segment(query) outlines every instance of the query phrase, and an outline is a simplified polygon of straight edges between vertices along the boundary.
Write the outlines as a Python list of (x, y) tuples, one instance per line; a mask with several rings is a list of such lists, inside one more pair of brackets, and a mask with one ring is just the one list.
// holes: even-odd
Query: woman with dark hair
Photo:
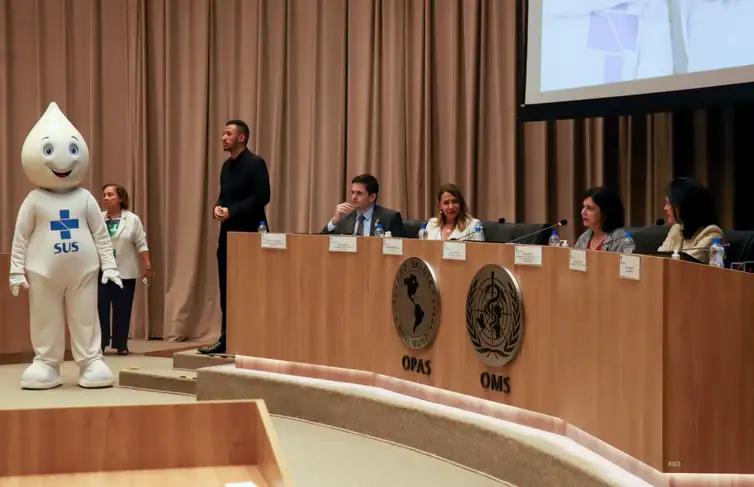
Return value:
[(714, 207), (711, 196), (707, 189), (698, 182), (690, 178), (677, 178), (668, 185), (664, 206), (666, 221), (672, 225), (664, 242), (658, 250), (666, 252), (684, 252), (700, 261), (706, 263), (710, 262), (708, 249), (715, 238), (722, 238), (722, 231), (716, 224)]
[(428, 221), (426, 228), (429, 240), (447, 240), (454, 239), (484, 241), (484, 236), (481, 230), (481, 222), (469, 215), (464, 198), (459, 188), (455, 184), (447, 183), (440, 187), (437, 197), (439, 214)]
[(593, 187), (587, 191), (583, 198), (583, 207), (581, 213), (583, 224), (587, 229), (577, 240), (575, 248), (594, 250), (598, 251), (623, 252), (625, 243), (624, 241), (625, 233), (622, 229), (624, 225), (624, 207), (618, 195), (613, 191), (604, 187)]
[(114, 255), (123, 283), (122, 289), (109, 282), (105, 284), (99, 284), (98, 308), (102, 337), (102, 351), (111, 344), (111, 309), (112, 311), (112, 347), (117, 349), (119, 355), (129, 355), (127, 344), (136, 279), (141, 277), (146, 287), (154, 276), (145, 232), (141, 220), (137, 215), (129, 211), (129, 197), (124, 187), (114, 184), (108, 184), (103, 187), (103, 214), (108, 232), (111, 238)]

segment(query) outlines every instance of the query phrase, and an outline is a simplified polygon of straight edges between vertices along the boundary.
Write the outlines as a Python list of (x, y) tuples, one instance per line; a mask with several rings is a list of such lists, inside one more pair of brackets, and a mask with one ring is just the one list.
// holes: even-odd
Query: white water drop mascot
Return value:
[(12, 247), (10, 278), (11, 293), (16, 297), (21, 287), (29, 289), (31, 339), (35, 354), (34, 362), (22, 373), (21, 386), (28, 389), (48, 389), (61, 385), (60, 366), (64, 359), (66, 321), (70, 332), (73, 357), (80, 369), (78, 385), (88, 388), (108, 387), (113, 385), (114, 377), (101, 355), (101, 334), (97, 312), (97, 279), (100, 266), (103, 272), (102, 282), (111, 281), (122, 287), (111, 244), (98, 203), (89, 191), (79, 187), (89, 168), (89, 150), (82, 136), (55, 103), (51, 104), (27, 136), (22, 149), (22, 164), (28, 179), (39, 188), (31, 191), (23, 202), (18, 213)]

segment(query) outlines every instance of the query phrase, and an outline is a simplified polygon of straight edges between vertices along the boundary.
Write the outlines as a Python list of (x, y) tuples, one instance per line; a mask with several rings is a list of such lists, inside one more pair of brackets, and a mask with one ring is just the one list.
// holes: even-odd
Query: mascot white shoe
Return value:
[(24, 372), (22, 376), (21, 383), (22, 387), (26, 389), (47, 389), (56, 387), (62, 384), (58, 366), (52, 366), (43, 362), (33, 362)]
[(13, 295), (17, 296), (21, 287), (29, 289), (31, 338), (35, 353), (34, 361), (23, 374), (21, 384), (24, 389), (47, 389), (61, 385), (59, 369), (64, 358), (66, 322), (70, 333), (73, 357), (80, 369), (79, 385), (83, 387), (107, 387), (113, 385), (114, 379), (101, 354), (101, 334), (97, 311), (97, 278), (100, 267), (103, 273), (102, 282), (111, 281), (122, 287), (111, 244), (98, 203), (89, 191), (78, 186), (88, 174), (89, 152), (85, 140), (55, 103), (51, 103), (43, 115), (27, 136), (22, 149), (22, 164), (28, 179), (38, 187), (30, 192), (19, 209), (12, 246), (9, 284)]

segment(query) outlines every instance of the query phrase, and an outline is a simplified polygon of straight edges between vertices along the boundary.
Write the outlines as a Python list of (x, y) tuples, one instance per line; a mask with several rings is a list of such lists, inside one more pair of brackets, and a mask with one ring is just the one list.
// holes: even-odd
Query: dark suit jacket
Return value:
[[(370, 235), (374, 235), (374, 230), (378, 219), (382, 225), (385, 232), (390, 231), (393, 237), (405, 237), (405, 232), (402, 218), (400, 212), (379, 206), (375, 205), (372, 216), (371, 222)], [(332, 232), (328, 232), (327, 225), (322, 229), (321, 233), (326, 234), (328, 233), (352, 235), (355, 227), (357, 211), (353, 211), (352, 213), (338, 223)]]

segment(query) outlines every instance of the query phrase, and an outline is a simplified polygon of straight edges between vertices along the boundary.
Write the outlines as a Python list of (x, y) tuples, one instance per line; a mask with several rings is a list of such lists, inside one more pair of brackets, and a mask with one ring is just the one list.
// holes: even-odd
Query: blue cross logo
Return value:
[(59, 214), (60, 216), (60, 220), (50, 222), (50, 227), (51, 231), (59, 231), (62, 240), (72, 239), (70, 229), (79, 229), (79, 220), (70, 218), (70, 210), (60, 210)]

